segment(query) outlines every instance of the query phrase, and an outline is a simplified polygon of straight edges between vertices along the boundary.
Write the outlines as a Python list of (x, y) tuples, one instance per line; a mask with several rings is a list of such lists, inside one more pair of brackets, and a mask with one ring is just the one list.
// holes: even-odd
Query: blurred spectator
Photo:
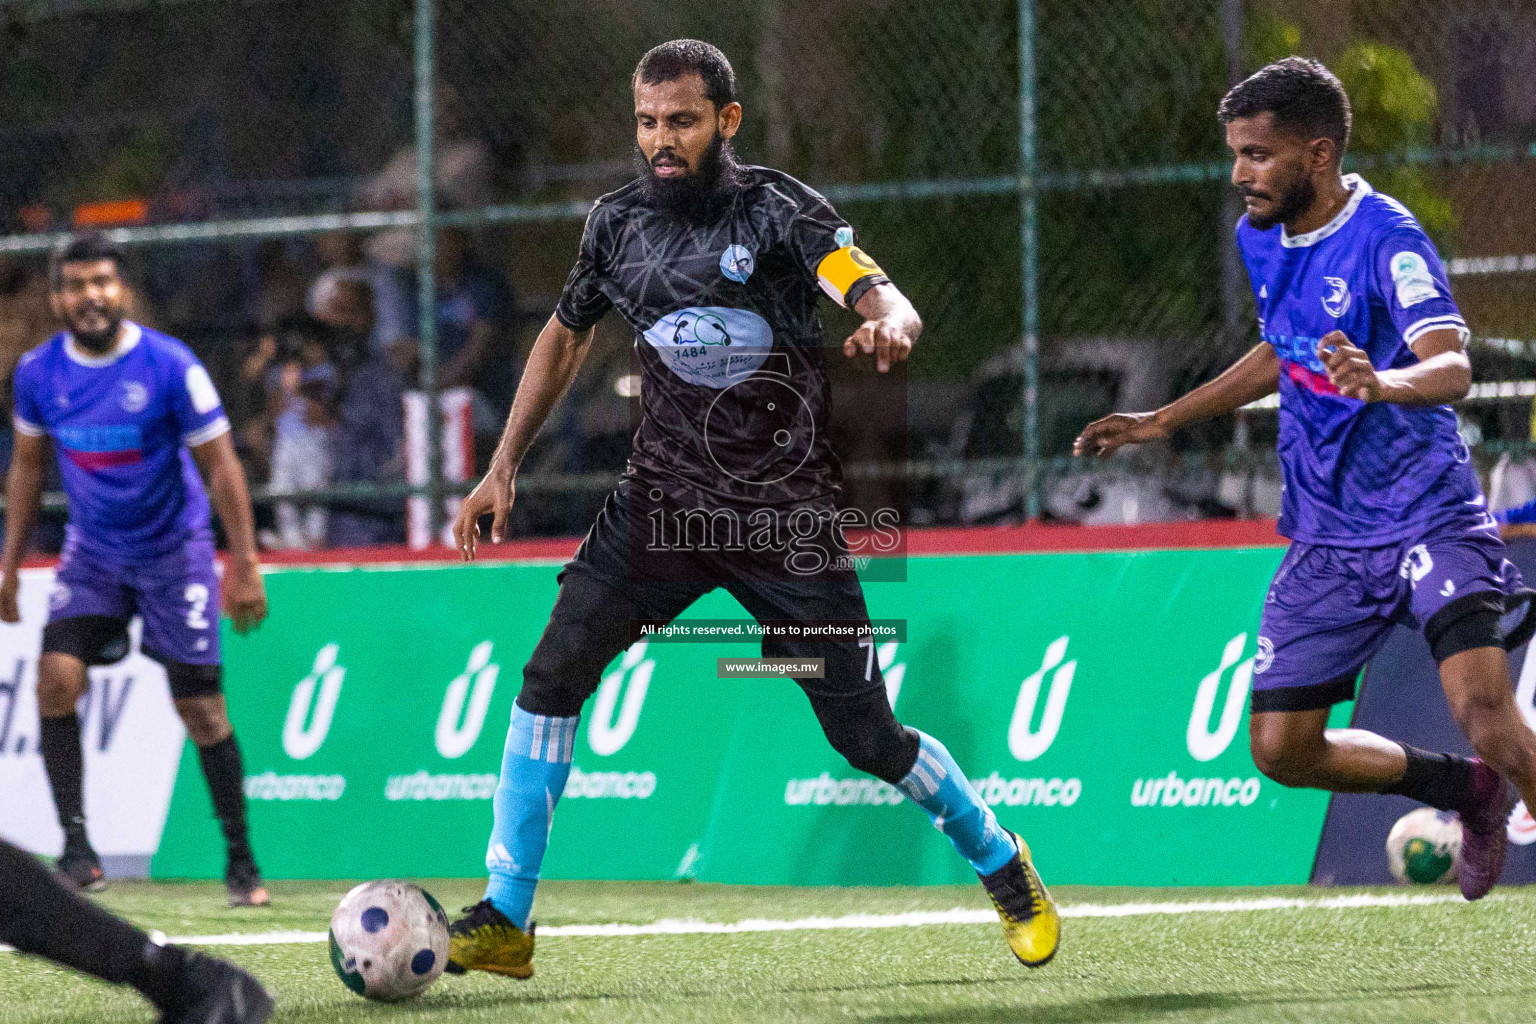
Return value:
[[(405, 474), (403, 397), (409, 381), (415, 378), (417, 352), (414, 339), (404, 338), (378, 351), (371, 351), (344, 375), (333, 439), (333, 481), (337, 484), (368, 483), (383, 485), (403, 483)], [(356, 547), (400, 543), (405, 540), (404, 500), (397, 498), (347, 499), (333, 503), (327, 532), (332, 547)], [(366, 281), (347, 282), (342, 291), (356, 293), (340, 299), (333, 315), (348, 326), (337, 329), (367, 334), (371, 329), (372, 294)], [(363, 320), (353, 318), (358, 313), (366, 314)]]
[[(331, 483), (333, 467), (333, 437), (336, 419), (334, 407), (336, 372), (328, 361), (306, 367), (301, 360), (292, 360), (279, 366), (279, 392), (285, 400), (285, 410), (276, 418), (270, 487), (273, 493), (282, 494), (323, 489)], [(327, 511), (323, 504), (284, 502), (276, 504), (280, 546), (288, 548), (313, 549), (326, 546)]]
[[(436, 94), (434, 149), (436, 203), (439, 209), (471, 209), (488, 204), (492, 196), (492, 155), (486, 142), (469, 135), (463, 102), (452, 86), (440, 85)], [(413, 210), (417, 201), (417, 154), (414, 144), (399, 149), (381, 171), (361, 189), (361, 200), (373, 210)], [(369, 258), (382, 265), (406, 269), (415, 263), (417, 249), (415, 229), (403, 228), (380, 232), (368, 241)]]
[(272, 437), (272, 419), (269, 415), (268, 371), (276, 360), (279, 349), (279, 331), (262, 333), (239, 362), (233, 381), (222, 382), (219, 390), (234, 433), (237, 450), (245, 464), (248, 476), (253, 480), (264, 480), (270, 476)]
[(253, 480), (269, 480), (276, 419), (287, 410), (291, 396), (282, 394), (282, 366), (296, 362), (301, 369), (335, 362), (326, 345), (328, 327), (300, 314), (288, 318), (261, 334), (238, 361), (232, 379), (220, 382), (220, 392), (236, 438), (237, 449), (246, 460), (248, 472)]
[(371, 350), (378, 351), (415, 332), (406, 319), (406, 296), (395, 269), (386, 265), (369, 262), (365, 254), (362, 237), (356, 233), (337, 231), (319, 235), (315, 242), (324, 270), (308, 289), (307, 306), (310, 314), (325, 320), (322, 311), (333, 307), (336, 285), (342, 280), (363, 280), (372, 288), (373, 325), (369, 338)]
[[(324, 488), (330, 481), (338, 369), (327, 344), (327, 329), (316, 321), (295, 317), (260, 338), (241, 364), (236, 383), (227, 390), (226, 403), (253, 477), (266, 479), (274, 494)], [(260, 537), (266, 547), (309, 548), (323, 546), (325, 531), (325, 509), (282, 502), (276, 508), (277, 531), (265, 530)]]
[[(493, 355), (507, 347), (507, 324), (512, 308), (511, 292), (502, 276), (474, 262), (467, 233), (451, 228), (439, 232), (436, 251), (437, 305), (438, 386), (442, 389), (464, 386), (476, 389), (475, 422), (477, 433), (498, 432), (502, 423), (496, 407), (510, 401), (510, 386), (504, 396), (501, 386), (508, 382), (486, 377)], [(410, 311), (414, 322), (417, 306), (414, 295)]]
[[(316, 321), (322, 325), (330, 353), (337, 366), (345, 374), (363, 363), (372, 351), (373, 326), (375, 319), (372, 287), (366, 279), (355, 277), (337, 277), (325, 288), (316, 309)], [(391, 347), (412, 343), (409, 338), (391, 343)]]

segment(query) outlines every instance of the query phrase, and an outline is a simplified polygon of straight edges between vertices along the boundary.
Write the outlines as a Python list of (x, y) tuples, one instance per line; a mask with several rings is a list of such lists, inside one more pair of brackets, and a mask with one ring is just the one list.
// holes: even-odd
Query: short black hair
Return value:
[(93, 262), (101, 260), (113, 260), (121, 277), (124, 269), (123, 252), (99, 233), (87, 233), (70, 238), (58, 244), (51, 252), (48, 267), (48, 278), (50, 289), (56, 291), (62, 287), (62, 273), (64, 264), (78, 262)]
[(696, 73), (703, 79), (706, 97), (719, 109), (738, 100), (734, 70), (723, 52), (712, 44), (694, 39), (677, 39), (655, 46), (642, 57), (632, 78), (633, 83), (657, 84), (672, 81)]
[(1340, 80), (1322, 63), (1308, 58), (1292, 56), (1267, 65), (1231, 89), (1221, 102), (1217, 116), (1221, 124), (1267, 112), (1273, 113), (1277, 127), (1306, 139), (1329, 138), (1335, 142), (1341, 156), (1347, 146), (1352, 124), (1352, 114), (1348, 97)]

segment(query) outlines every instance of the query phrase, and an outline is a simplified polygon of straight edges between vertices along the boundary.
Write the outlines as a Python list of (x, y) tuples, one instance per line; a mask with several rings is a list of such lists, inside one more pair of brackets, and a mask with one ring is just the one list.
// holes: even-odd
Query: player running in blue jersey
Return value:
[[(1247, 212), (1236, 231), (1254, 292), (1263, 341), (1219, 377), (1153, 413), (1113, 415), (1090, 424), (1076, 441), (1075, 453), (1108, 455), (1123, 445), (1163, 438), (1184, 424), (1223, 415), (1279, 389), (1279, 449), (1284, 481), (1279, 531), (1292, 540), (1265, 600), (1254, 668), (1250, 735), (1254, 761), (1267, 776), (1285, 785), (1347, 792), (1400, 794), (1461, 815), (1465, 838), (1458, 878), (1465, 898), (1478, 899), (1492, 889), (1502, 869), (1513, 786), (1536, 808), (1536, 739), (1513, 700), (1505, 652), (1529, 639), (1530, 615), (1506, 634), (1503, 617), (1532, 598), (1504, 549), (1448, 403), (1466, 396), (1472, 375), (1464, 348), (1468, 333), (1435, 248), (1406, 208), (1339, 169), (1351, 126), (1348, 100), (1337, 78), (1318, 62), (1293, 57), (1266, 67), (1230, 91), (1219, 109), (1234, 160), (1232, 182), (1245, 196)], [(1435, 656), (1452, 712), (1480, 758), (1422, 751), (1361, 730), (1325, 728), (1332, 704), (1353, 698), (1356, 677), (1399, 621), (1423, 631)]]
[[(71, 512), (39, 658), (37, 692), (41, 723), (40, 748), (66, 841), (58, 871), (80, 888), (94, 891), (104, 886), (100, 861), (88, 841), (83, 806), (83, 758), (76, 704), (88, 687), (88, 667), (116, 662), (129, 653), (128, 621), (142, 616), (142, 652), (164, 665), (174, 703), (198, 752), (228, 847), (226, 880), (231, 906), (269, 903), (247, 839), (242, 762), (222, 696), (218, 621), (221, 602), (242, 634), (266, 615), (248, 491), (218, 395), (203, 366), (183, 343), (124, 319), (128, 290), (121, 273), (121, 254), (95, 236), (68, 242), (54, 253), (49, 270), (52, 307), (67, 329), (22, 357), (15, 372), (14, 452), (7, 482), (7, 515), (0, 586), (0, 621), (18, 622), (18, 570), (38, 511), (46, 444), (52, 438)], [(222, 581), (216, 570), (209, 500), (198, 471), (204, 474), (230, 543)]]

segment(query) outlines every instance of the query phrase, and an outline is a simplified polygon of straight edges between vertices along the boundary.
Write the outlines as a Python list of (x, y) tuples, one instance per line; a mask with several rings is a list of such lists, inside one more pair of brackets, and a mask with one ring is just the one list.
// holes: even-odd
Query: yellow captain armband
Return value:
[(826, 256), (817, 267), (817, 276), (822, 289), (841, 306), (847, 306), (846, 296), (856, 283), (865, 278), (884, 274), (883, 270), (865, 253), (859, 247), (850, 245), (837, 249)]

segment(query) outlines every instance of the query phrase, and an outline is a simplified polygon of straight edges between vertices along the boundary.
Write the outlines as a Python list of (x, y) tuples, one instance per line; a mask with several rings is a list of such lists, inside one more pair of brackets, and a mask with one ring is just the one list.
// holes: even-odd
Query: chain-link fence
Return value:
[[(1323, 57), (1349, 86), (1357, 113), (1351, 165), (1414, 209), (1449, 258), (1458, 297), (1477, 336), (1473, 366), (1486, 387), (1461, 408), (1465, 429), (1509, 496), (1522, 496), (1519, 467), (1529, 441), (1536, 233), (1522, 209), (1536, 150), (1536, 16), (1527, 3), (1441, 0), (1062, 0), (830, 0), (821, 4), (530, 0), (74, 0), (0, 3), (0, 101), (9, 114), (0, 132), (0, 371), (53, 329), (39, 259), (62, 232), (99, 224), (133, 247), (140, 317), (192, 343), (222, 387), (274, 541), (296, 542), (271, 505), (281, 491), (329, 492), (332, 543), (404, 540), (404, 497), (459, 489), (487, 457), (532, 339), (555, 305), (591, 199), (633, 177), (630, 72), (649, 45), (683, 35), (713, 40), (733, 59), (747, 115), (736, 148), (743, 159), (785, 169), (828, 195), (923, 314), (927, 330), (911, 364), (906, 465), (849, 460), (853, 479), (905, 474), (913, 523), (1007, 521), (1031, 512), (1089, 522), (1273, 513), (1278, 495), (1273, 412), (1259, 408), (1090, 469), (1067, 458), (1071, 439), (1087, 420), (1116, 408), (1150, 407), (1211, 376), (1256, 340), (1246, 278), (1231, 246), (1236, 207), (1214, 106), (1232, 81), (1287, 52)], [(557, 412), (520, 479), (518, 530), (549, 533), (581, 531), (626, 458), (632, 397), (628, 331), (610, 317), (570, 400)], [(407, 443), (415, 424), (435, 423), (401, 393), (463, 389), (450, 437), (476, 437), (469, 451), (428, 460), (438, 446)], [(292, 471), (293, 440), (330, 430), (330, 464)], [(849, 314), (830, 313), (828, 335), (853, 327)], [(423, 147), (433, 189), (419, 190)]]

